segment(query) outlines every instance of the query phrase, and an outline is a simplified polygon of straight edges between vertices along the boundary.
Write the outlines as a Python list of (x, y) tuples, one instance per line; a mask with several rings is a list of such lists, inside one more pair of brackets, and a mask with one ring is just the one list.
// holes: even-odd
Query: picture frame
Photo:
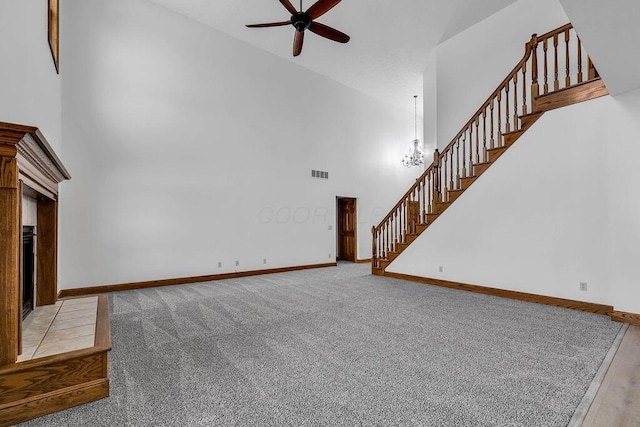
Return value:
[(54, 63), (57, 75), (59, 73), (59, 0), (48, 0), (48, 39)]

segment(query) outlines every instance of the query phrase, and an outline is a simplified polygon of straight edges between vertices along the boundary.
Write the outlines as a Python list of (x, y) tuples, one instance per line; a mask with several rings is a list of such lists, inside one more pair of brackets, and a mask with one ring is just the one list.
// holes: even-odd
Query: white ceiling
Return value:
[[(344, 45), (327, 40), (309, 32), (306, 34), (303, 54), (295, 59), (292, 55), (294, 29), (290, 26), (270, 28), (248, 29), (245, 24), (288, 20), (290, 15), (278, 0), (149, 0), (151, 1), (316, 72), (348, 86), (404, 109), (413, 112), (413, 95), (422, 95), (422, 76), (434, 47), (440, 42), (449, 38), (516, 1), (509, 0), (346, 0), (317, 20), (351, 36), (351, 41)], [(314, 0), (303, 0), (303, 8), (307, 10)], [(299, 0), (291, 0), (295, 7), (299, 7)]]

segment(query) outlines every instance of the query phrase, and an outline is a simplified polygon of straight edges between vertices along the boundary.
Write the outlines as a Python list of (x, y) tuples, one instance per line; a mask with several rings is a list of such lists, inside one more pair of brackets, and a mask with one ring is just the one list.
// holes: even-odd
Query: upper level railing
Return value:
[[(407, 235), (416, 234), (417, 227), (424, 226), (432, 221), (431, 216), (439, 213), (439, 204), (451, 202), (451, 195), (462, 190), (462, 184), (465, 178), (471, 179), (476, 176), (475, 168), (487, 164), (491, 150), (505, 148), (505, 136), (522, 130), (522, 118), (532, 112), (533, 101), (540, 96), (552, 93), (597, 78), (597, 73), (572, 25), (568, 24), (540, 36), (535, 35), (526, 43), (524, 56), (443, 150), (435, 150), (433, 162), (377, 226), (373, 228), (373, 266), (379, 268), (379, 260), (388, 258), (388, 253), (397, 251), (398, 244), (407, 242)], [(583, 58), (587, 58), (587, 66), (583, 67)]]

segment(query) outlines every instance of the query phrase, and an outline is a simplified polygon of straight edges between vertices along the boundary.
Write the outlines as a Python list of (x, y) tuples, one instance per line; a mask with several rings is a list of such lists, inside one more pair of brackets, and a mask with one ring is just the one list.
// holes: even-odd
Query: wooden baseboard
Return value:
[(59, 298), (66, 298), (121, 291), (141, 289), (147, 288), (189, 284), (212, 281), (253, 276), (311, 269), (331, 267), (337, 266), (336, 262), (331, 263), (297, 266), (258, 270), (208, 275), (180, 278), (158, 280), (99, 286), (68, 289), (64, 289), (59, 292)]
[(372, 259), (370, 258), (368, 259), (358, 259), (355, 261), (356, 263), (367, 264), (371, 263)]
[(628, 323), (636, 326), (640, 326), (640, 314), (624, 312), (617, 311), (613, 311), (610, 316), (613, 321), (624, 323)]
[(512, 299), (566, 308), (583, 311), (607, 315), (611, 314), (614, 310), (613, 306), (604, 305), (560, 298), (520, 292), (462, 283), (437, 279), (414, 276), (389, 272), (384, 272), (384, 276), (426, 284), (478, 293)]
[(95, 401), (109, 396), (109, 379), (104, 378), (39, 395), (33, 398), (20, 400), (10, 405), (4, 405), (0, 406), (0, 427), (9, 426), (23, 422), (42, 416), (65, 409)]

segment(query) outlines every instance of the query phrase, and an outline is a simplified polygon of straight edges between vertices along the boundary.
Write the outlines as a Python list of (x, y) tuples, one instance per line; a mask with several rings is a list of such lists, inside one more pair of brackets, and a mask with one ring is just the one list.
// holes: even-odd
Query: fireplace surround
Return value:
[[(58, 301), (57, 271), (58, 211), (58, 185), (71, 177), (40, 131), (35, 127), (0, 122), (0, 427), (12, 425), (50, 413), (97, 400), (109, 396), (108, 352), (111, 348), (108, 303), (106, 295), (99, 295), (91, 316), (95, 321), (93, 340), (68, 336), (68, 340), (50, 330), (64, 313), (58, 312), (69, 306), (75, 320), (80, 300)], [(45, 325), (44, 335), (40, 342), (33, 328), (36, 316), (52, 311), (54, 315), (53, 323)], [(30, 330), (23, 334), (22, 315), (30, 309), (34, 310), (34, 319), (27, 319)]]
[[(54, 304), (57, 299), (57, 225), (58, 187), (62, 181), (70, 179), (70, 175), (38, 128), (34, 127), (0, 122), (0, 343), (0, 366), (15, 363), (21, 351), (23, 309), (31, 307)], [(23, 195), (27, 195), (37, 200), (37, 238), (33, 238), (35, 229), (28, 227), (23, 229), (22, 218), (22, 205)], [(21, 285), (25, 280), (37, 283), (36, 292), (25, 290)], [(22, 267), (33, 263), (31, 277), (22, 277), (27, 274)], [(25, 247), (33, 251), (37, 258), (23, 252), (24, 239), (28, 239)]]

